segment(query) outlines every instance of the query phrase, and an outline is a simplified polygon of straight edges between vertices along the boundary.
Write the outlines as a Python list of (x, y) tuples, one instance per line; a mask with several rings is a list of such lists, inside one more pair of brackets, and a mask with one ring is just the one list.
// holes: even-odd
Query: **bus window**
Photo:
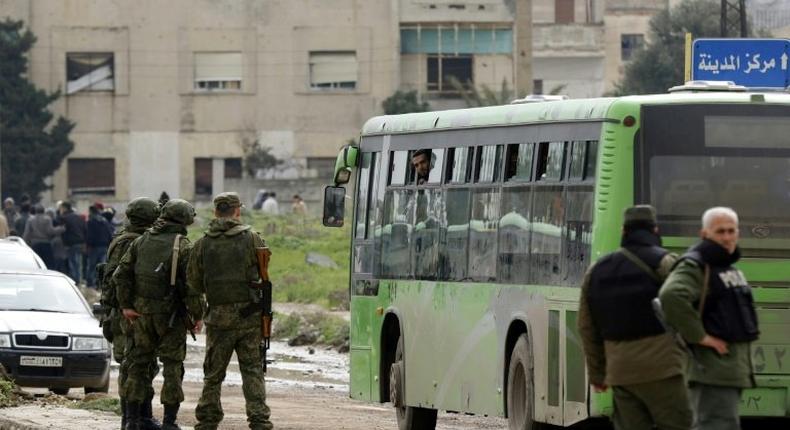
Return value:
[(502, 195), (501, 217), (498, 228), (499, 255), (497, 267), (498, 271), (498, 278), (501, 282), (512, 283), (527, 283), (529, 279), (528, 263), (530, 234), (530, 217), (531, 187), (520, 186), (518, 187), (503, 188)]
[(566, 261), (566, 272), (564, 284), (570, 286), (580, 286), (582, 279), (590, 261), (592, 233), (593, 188), (589, 185), (568, 186), (566, 197), (567, 205), (565, 226), (563, 232)]
[(437, 149), (433, 150), (427, 149), (421, 149), (413, 152), (410, 157), (413, 176), (411, 181), (417, 185), (432, 184), (437, 184), (441, 182), (441, 174), (444, 158), (444, 149)]
[(400, 278), (408, 278), (411, 272), (410, 265), (411, 238), (414, 213), (413, 202), (413, 190), (388, 190), (385, 200), (385, 219), (382, 231), (382, 251), (381, 260), (383, 277)]
[(494, 281), (496, 277), (497, 241), (497, 225), (499, 220), (500, 200), (501, 195), (498, 189), (479, 189), (474, 191), (472, 201), (471, 218), (469, 224), (469, 275), (472, 279), (485, 282)]
[(448, 182), (454, 184), (459, 184), (468, 182), (471, 162), (471, 157), (470, 148), (463, 147), (465, 148), (451, 148), (448, 153), (448, 159), (452, 160), (448, 167)]
[(564, 164), (565, 142), (541, 142), (538, 146), (538, 159), (536, 176), (536, 180), (558, 181), (562, 179), (563, 167)]
[(474, 171), (475, 182), (486, 183), (490, 183), (495, 181), (497, 172), (498, 150), (498, 146), (485, 146), (476, 148), (475, 173)]
[(507, 146), (507, 152), (505, 170), (505, 181), (530, 181), (531, 177), (533, 160), (534, 147), (534, 143), (525, 143), (523, 144), (512, 144)]
[(562, 231), (565, 215), (565, 202), (562, 186), (542, 186), (534, 189), (533, 194), (531, 248), (529, 270), (531, 274), (531, 282), (547, 285), (558, 285), (561, 280), (561, 263)]
[(381, 153), (374, 153), (373, 157), (370, 188), (367, 219), (368, 223), (366, 234), (366, 238), (372, 238), (376, 227), (379, 223), (379, 221), (375, 215), (383, 210), (383, 201), (380, 203), (378, 197), (380, 186), (382, 190), (384, 187), (380, 180), (377, 180), (381, 174)]
[(587, 144), (585, 141), (571, 141), (570, 160), (568, 178), (574, 180), (582, 180), (584, 177), (584, 171), (585, 167), (584, 160)]
[(444, 232), (443, 244), (445, 244), (442, 257), (442, 278), (451, 281), (459, 281), (467, 279), (468, 249), (469, 205), (469, 189), (448, 189), (446, 193), (446, 215), (447, 223)]
[(419, 190), (417, 193), (415, 222), (413, 230), (413, 241), (412, 265), (416, 279), (436, 279), (439, 272), (440, 226), (440, 220), (444, 209), (441, 190), (427, 189), (429, 190)]
[(357, 189), (358, 190), (355, 236), (356, 239), (366, 239), (368, 206), (370, 197), (369, 189), (370, 190), (371, 167), (372, 153), (363, 153), (359, 171), (359, 181)]
[(587, 141), (587, 151), (585, 164), (586, 164), (584, 176), (585, 179), (591, 179), (595, 178), (596, 172), (598, 149), (598, 141)]
[(407, 170), (409, 170), (409, 166), (407, 162), (408, 158), (408, 151), (393, 151), (391, 161), (390, 185), (406, 185)]

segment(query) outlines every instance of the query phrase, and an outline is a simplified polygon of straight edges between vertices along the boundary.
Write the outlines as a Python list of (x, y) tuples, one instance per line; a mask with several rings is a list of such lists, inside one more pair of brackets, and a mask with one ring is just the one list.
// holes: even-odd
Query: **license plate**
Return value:
[(46, 367), (62, 367), (62, 357), (33, 356), (20, 356), (20, 366)]

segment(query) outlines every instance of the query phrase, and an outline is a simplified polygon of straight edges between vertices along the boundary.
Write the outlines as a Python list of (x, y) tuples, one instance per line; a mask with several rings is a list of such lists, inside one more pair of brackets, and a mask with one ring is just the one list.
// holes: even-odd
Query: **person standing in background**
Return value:
[(27, 222), (23, 238), (33, 250), (43, 261), (46, 266), (50, 267), (54, 265), (54, 258), (51, 240), (56, 236), (64, 232), (65, 228), (61, 226), (54, 228), (52, 219), (46, 215), (43, 206), (37, 204), (34, 208), (34, 216)]
[(65, 230), (62, 235), (63, 243), (66, 248), (67, 258), (67, 273), (78, 285), (81, 281), (82, 256), (85, 250), (85, 243), (87, 226), (85, 220), (78, 214), (74, 211), (70, 202), (65, 201), (60, 204), (59, 210), (60, 214), (57, 220), (58, 224), (63, 226)]
[(7, 220), (3, 214), (0, 214), (0, 238), (4, 238), (9, 236), (10, 232)]
[(30, 217), (31, 206), (29, 201), (23, 201), (20, 206), (20, 212), (17, 218), (13, 225), (8, 224), (11, 231), (11, 235), (21, 236), (24, 232), (25, 228), (27, 222)]
[(276, 193), (272, 191), (264, 201), (262, 205), (261, 210), (264, 214), (273, 215), (279, 215), (279, 207), (278, 203), (276, 199)]
[(101, 213), (98, 206), (94, 205), (89, 208), (89, 219), (87, 223), (87, 231), (86, 240), (88, 256), (88, 262), (86, 274), (85, 275), (88, 288), (96, 288), (96, 268), (97, 264), (106, 262), (107, 251), (113, 235), (113, 228)]

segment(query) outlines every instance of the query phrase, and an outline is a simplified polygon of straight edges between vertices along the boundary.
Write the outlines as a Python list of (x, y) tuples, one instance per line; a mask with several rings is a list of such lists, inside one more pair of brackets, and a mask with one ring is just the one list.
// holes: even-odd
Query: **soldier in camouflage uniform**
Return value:
[(188, 287), (192, 298), (199, 294), (205, 294), (209, 310), (205, 320), (207, 331), (207, 349), (204, 364), (204, 386), (196, 411), (197, 424), (195, 430), (216, 430), (224, 415), (221, 406), (221, 387), (231, 355), (236, 352), (242, 378), (249, 428), (255, 430), (266, 430), (274, 428), (269, 419), (270, 411), (265, 401), (265, 385), (259, 346), (262, 339), (260, 306), (249, 283), (259, 280), (255, 248), (264, 246), (264, 242), (256, 232), (240, 221), (240, 199), (236, 193), (222, 193), (214, 198), (215, 219), (211, 221), (208, 232), (194, 244), (188, 267)]
[[(103, 270), (104, 275), (101, 281), (101, 300), (106, 316), (103, 322), (103, 329), (106, 339), (113, 344), (113, 355), (119, 365), (118, 388), (122, 412), (122, 430), (126, 425), (126, 393), (125, 386), (129, 362), (124, 360), (128, 348), (132, 348), (133, 340), (127, 333), (131, 333), (128, 321), (123, 318), (121, 309), (117, 299), (116, 287), (112, 280), (112, 275), (132, 242), (143, 234), (154, 222), (158, 217), (160, 212), (158, 203), (151, 199), (143, 197), (132, 200), (127, 206), (126, 213), (127, 223), (124, 227), (113, 239), (108, 248), (108, 258)], [(144, 429), (159, 429), (159, 424), (152, 417), (151, 401), (154, 395), (153, 387), (149, 386), (147, 396), (142, 406), (141, 416)], [(150, 364), (150, 370), (153, 376), (158, 372), (158, 366), (155, 358)]]
[[(187, 329), (200, 331), (202, 311), (201, 297), (189, 298), (185, 282), (189, 248), (186, 226), (192, 224), (195, 214), (192, 205), (181, 199), (172, 199), (163, 206), (160, 217), (149, 230), (131, 244), (112, 278), (117, 286), (118, 299), (125, 318), (131, 321), (134, 349), (130, 351), (127, 358), (130, 362), (126, 387), (127, 394), (128, 428), (132, 430), (141, 429), (140, 416), (141, 403), (145, 401), (148, 387), (151, 383), (150, 362), (158, 357), (162, 361), (164, 382), (159, 399), (164, 406), (163, 430), (181, 429), (176, 423), (179, 406), (185, 398), (181, 387), (184, 373), (183, 362), (186, 355), (186, 339)], [(193, 303), (193, 308), (184, 308), (185, 302)]]

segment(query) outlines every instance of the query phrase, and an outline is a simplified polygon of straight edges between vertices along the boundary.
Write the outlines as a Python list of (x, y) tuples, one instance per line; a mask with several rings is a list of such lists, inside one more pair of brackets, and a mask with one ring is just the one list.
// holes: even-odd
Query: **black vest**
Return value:
[[(622, 253), (622, 250), (608, 255), (599, 260), (592, 271), (587, 292), (587, 297), (593, 321), (604, 339), (614, 341), (632, 340), (664, 333), (665, 329), (656, 317), (652, 307), (652, 300), (656, 296), (662, 284)], [(660, 238), (646, 231), (638, 230), (625, 235), (622, 246), (640, 259), (654, 271), (659, 267), (661, 261), (668, 251), (660, 247)]]
[[(758, 322), (751, 289), (742, 272), (732, 266), (740, 257), (739, 250), (731, 254), (715, 242), (704, 240), (687, 251), (680, 260), (689, 259), (699, 264), (703, 269), (707, 265), (709, 269), (709, 283), (702, 316), (703, 323), (706, 333), (728, 342), (750, 342), (756, 340), (759, 336)], [(699, 303), (694, 304), (699, 308)]]

